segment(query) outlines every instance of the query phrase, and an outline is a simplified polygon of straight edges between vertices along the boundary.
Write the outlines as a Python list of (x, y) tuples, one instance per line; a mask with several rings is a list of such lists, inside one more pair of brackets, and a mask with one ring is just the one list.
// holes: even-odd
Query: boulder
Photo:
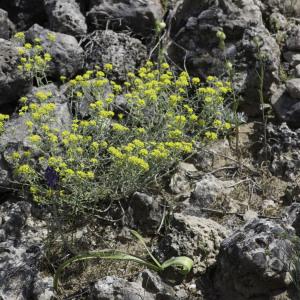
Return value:
[(300, 64), (296, 64), (298, 65), (295, 67), (295, 73), (294, 74), (296, 78), (300, 78)]
[(217, 268), (215, 274), (215, 285), (218, 291), (218, 299), (223, 300), (236, 299), (234, 300), (267, 299), (274, 299), (270, 297), (284, 293), (292, 281), (289, 275), (289, 269), (292, 257), (292, 243), (288, 236), (294, 234), (293, 228), (282, 223), (259, 219), (253, 219), (243, 227), (224, 240), (221, 245), (220, 253), (217, 259)]
[(148, 39), (150, 35), (155, 34), (156, 22), (161, 20), (163, 16), (163, 11), (162, 6), (159, 0), (143, 0), (139, 1), (133, 0), (124, 1), (120, 0), (90, 0), (90, 8), (87, 14), (87, 22), (91, 30), (108, 28), (117, 31), (129, 29), (135, 35)]
[(202, 208), (203, 207), (208, 207), (215, 201), (222, 196), (227, 195), (233, 190), (234, 181), (223, 181), (219, 179), (212, 175), (205, 175), (200, 181), (196, 182), (194, 190), (191, 195), (191, 202)]
[(286, 88), (288, 93), (291, 97), (300, 101), (300, 79), (296, 78), (292, 79), (291, 79), (286, 82)]
[(87, 31), (87, 27), (86, 23), (85, 18), (81, 12), (79, 3), (75, 0), (44, 0), (45, 4), (46, 11), (49, 22), (50, 29), (57, 32), (68, 34), (68, 35), (79, 36), (85, 35)]
[(162, 199), (142, 193), (136, 192), (133, 196), (129, 203), (129, 215), (131, 219), (132, 225), (138, 227), (142, 231), (148, 233), (154, 233), (159, 228), (161, 221), (163, 217), (163, 209), (165, 204), (163, 203)]
[(229, 234), (228, 230), (214, 221), (209, 219), (196, 217), (197, 216), (186, 215), (179, 213), (175, 213), (168, 233), (163, 237), (161, 239), (158, 246), (157, 255), (162, 261), (175, 256), (188, 256), (194, 260), (193, 273), (203, 273), (216, 262), (216, 258), (218, 254), (221, 243)]
[(139, 40), (131, 37), (123, 33), (117, 33), (110, 30), (103, 31), (95, 31), (85, 39), (85, 51), (86, 55), (85, 66), (88, 69), (92, 69), (97, 65), (103, 68), (104, 64), (109, 63), (113, 65), (113, 69), (112, 74), (113, 78), (125, 81), (127, 78), (127, 72), (133, 72), (145, 62), (147, 57), (147, 49)]
[(300, 101), (297, 99), (291, 97), (290, 94), (294, 96), (296, 95), (295, 85), (289, 84), (289, 93), (284, 85), (279, 86), (274, 93), (271, 98), (271, 103), (274, 110), (277, 116), (282, 122), (286, 122), (289, 125), (296, 128), (300, 128), (299, 116), (300, 118)]
[[(61, 33), (57, 33), (44, 28), (36, 24), (26, 31), (26, 39), (32, 43), (36, 37), (41, 39), (41, 44), (47, 52), (49, 52), (52, 56), (52, 60), (49, 65), (47, 72), (48, 77), (52, 78), (57, 79), (61, 76), (71, 77), (78, 73), (78, 72), (82, 70), (84, 62), (84, 51), (75, 38), (75, 37)], [(55, 41), (50, 41), (47, 37), (50, 33), (56, 37)]]
[(131, 300), (138, 300), (142, 298), (146, 300), (155, 300), (155, 295), (152, 294), (145, 291), (143, 287), (139, 284), (135, 282), (130, 282), (124, 279), (113, 276), (108, 276), (98, 281), (93, 285), (91, 289), (91, 293), (89, 299), (94, 300), (99, 300), (103, 299), (110, 300), (118, 299)]
[(300, 26), (296, 26), (292, 27), (290, 32), (288, 33), (288, 37), (286, 41), (286, 46), (288, 50), (295, 51), (299, 51), (300, 49)]
[(29, 79), (25, 78), (22, 74), (18, 69), (18, 56), (17, 47), (11, 42), (7, 40), (0, 39), (0, 110), (3, 111), (9, 106), (14, 107), (18, 99), (26, 93), (29, 89), (31, 85)]
[[(19, 299), (21, 300), (34, 299), (34, 286), (39, 274), (38, 268), (43, 252), (43, 243), (47, 233), (45, 221), (37, 220), (32, 214), (32, 205), (27, 202), (21, 201), (17, 202), (7, 201), (0, 206), (0, 213), (1, 217), (0, 224), (0, 283), (0, 299)], [(53, 287), (52, 292), (51, 296), (53, 296)], [(49, 293), (52, 291), (50, 287)]]
[(10, 38), (15, 26), (14, 25), (10, 20), (8, 17), (8, 13), (4, 10), (0, 9), (0, 38), (4, 39), (8, 39)]
[[(232, 0), (210, 1), (200, 1), (182, 0), (180, 5), (176, 6), (172, 15), (174, 20), (171, 32), (171, 36), (174, 43), (170, 42), (167, 51), (172, 60), (182, 66), (184, 65), (190, 73), (204, 78), (208, 75), (222, 76), (226, 72), (225, 65), (225, 61), (232, 61), (235, 71), (233, 81), (235, 85), (235, 90), (247, 101), (243, 104), (247, 109), (247, 113), (254, 115), (259, 113), (259, 100), (258, 102), (259, 79), (257, 73), (259, 70), (260, 60), (258, 57), (259, 52), (264, 53), (264, 63), (265, 67), (264, 78), (264, 95), (269, 96), (272, 85), (279, 82), (280, 50), (276, 41), (265, 27), (263, 20), (259, 1), (251, 0), (236, 1)], [(222, 50), (219, 46), (220, 42), (216, 35), (219, 30), (223, 30), (226, 36), (225, 44)], [(254, 41), (259, 40), (259, 47)], [(256, 105), (252, 104), (256, 101)]]
[(26, 30), (34, 24), (36, 23), (42, 25), (46, 24), (47, 20), (46, 12), (45, 11), (44, 0), (10, 0), (8, 1), (4, 0), (0, 0), (0, 8), (1, 8), (8, 12), (8, 16), (13, 22), (16, 26), (18, 31), (22, 31)]

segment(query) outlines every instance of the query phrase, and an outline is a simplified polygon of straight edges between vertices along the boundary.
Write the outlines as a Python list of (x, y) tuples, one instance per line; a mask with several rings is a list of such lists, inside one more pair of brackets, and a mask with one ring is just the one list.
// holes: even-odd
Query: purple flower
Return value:
[(47, 185), (51, 188), (55, 188), (57, 186), (59, 179), (59, 175), (52, 167), (48, 166), (45, 172), (45, 178)]

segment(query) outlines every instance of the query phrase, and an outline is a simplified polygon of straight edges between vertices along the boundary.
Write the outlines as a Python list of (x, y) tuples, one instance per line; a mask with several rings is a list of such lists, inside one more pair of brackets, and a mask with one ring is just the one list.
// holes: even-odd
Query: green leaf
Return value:
[(162, 270), (160, 268), (154, 264), (140, 258), (136, 256), (125, 253), (120, 251), (108, 250), (102, 250), (100, 251), (82, 254), (69, 259), (62, 264), (60, 265), (55, 274), (54, 279), (54, 289), (57, 290), (58, 284), (59, 279), (63, 270), (71, 264), (75, 262), (93, 259), (102, 258), (100, 259), (114, 260), (118, 260), (131, 261), (139, 264), (144, 265), (153, 270), (158, 272)]
[(185, 275), (189, 273), (191, 270), (193, 266), (193, 260), (188, 257), (182, 256), (178, 257), (175, 257), (170, 259), (166, 261), (162, 264), (162, 268), (165, 269), (171, 266), (179, 268), (181, 273)]
[(158, 261), (152, 254), (150, 250), (147, 246), (143, 238), (137, 231), (133, 230), (131, 230), (131, 234), (135, 236), (138, 240), (144, 247), (147, 251), (149, 255), (154, 262), (157, 266), (157, 268), (158, 266), (161, 270), (162, 266)]

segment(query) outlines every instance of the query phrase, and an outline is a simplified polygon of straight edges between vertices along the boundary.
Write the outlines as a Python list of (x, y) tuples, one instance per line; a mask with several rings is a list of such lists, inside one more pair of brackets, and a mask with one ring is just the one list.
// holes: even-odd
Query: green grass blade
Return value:
[(135, 239), (136, 237), (137, 239), (144, 247), (147, 251), (149, 255), (154, 262), (160, 270), (162, 270), (162, 266), (158, 261), (152, 254), (150, 250), (147, 246), (145, 242), (143, 237), (136, 231), (135, 230), (131, 230), (131, 234), (134, 235)]
[(120, 251), (108, 250), (102, 250), (97, 252), (91, 253), (87, 253), (76, 256), (67, 260), (63, 263), (60, 265), (55, 274), (54, 279), (54, 289), (57, 290), (58, 286), (58, 282), (61, 274), (64, 269), (70, 265), (75, 262), (93, 259), (102, 258), (100, 259), (114, 260), (118, 260), (131, 261), (139, 264), (144, 265), (157, 272), (161, 271), (161, 268), (160, 268), (154, 264), (146, 261), (136, 256), (125, 253)]
[(175, 257), (170, 259), (166, 261), (162, 264), (162, 268), (165, 269), (171, 266), (177, 267), (179, 268), (181, 273), (185, 275), (186, 274), (188, 274), (191, 270), (193, 266), (193, 260), (188, 257), (182, 256), (178, 257)]

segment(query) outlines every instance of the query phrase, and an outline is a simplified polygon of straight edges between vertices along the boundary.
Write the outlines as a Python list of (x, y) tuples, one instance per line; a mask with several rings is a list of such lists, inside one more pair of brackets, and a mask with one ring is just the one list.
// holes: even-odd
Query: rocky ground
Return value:
[[(11, 171), (7, 162), (7, 150), (0, 154), (0, 300), (93, 299), (134, 299), (275, 300), (300, 300), (300, 282), (293, 272), (293, 266), (300, 250), (295, 245), (300, 232), (300, 23), (300, 0), (163, 0), (63, 0), (0, 0), (0, 112), (12, 114), (5, 134), (0, 137), (0, 149), (9, 149), (25, 143), (26, 132), (23, 118), (13, 116), (20, 97), (25, 95), (29, 98), (37, 90), (17, 70), (17, 51), (10, 39), (16, 31), (24, 31), (29, 42), (37, 35), (41, 37), (43, 46), (52, 50), (53, 59), (47, 74), (53, 83), (47, 86), (57, 100), (56, 119), (61, 128), (70, 122), (70, 114), (65, 97), (66, 87), (60, 84), (59, 77), (63, 75), (70, 79), (84, 70), (109, 63), (114, 65), (113, 77), (118, 81), (124, 81), (126, 72), (135, 70), (155, 52), (157, 22), (165, 22), (166, 26), (162, 33), (163, 52), (168, 62), (179, 69), (186, 68), (190, 74), (204, 78), (208, 75), (223, 76), (227, 60), (234, 65), (233, 83), (240, 98), (240, 109), (247, 121), (239, 129), (239, 134), (207, 145), (192, 157), (182, 162), (169, 175), (163, 188), (136, 192), (126, 203), (122, 212), (116, 203), (104, 217), (78, 220), (71, 224), (50, 214), (45, 207), (38, 206), (17, 193), (10, 185)], [(63, 289), (58, 293), (53, 290), (53, 274), (59, 264), (73, 254), (105, 248), (122, 249), (135, 254), (145, 254), (130, 235), (129, 228), (134, 228), (143, 234), (154, 253), (161, 261), (177, 255), (190, 256), (194, 261), (193, 271), (184, 279), (175, 272), (166, 272), (160, 275), (132, 264), (95, 261), (70, 267), (62, 279)], [(227, 36), (224, 49), (220, 49), (216, 33), (222, 29)], [(47, 44), (46, 35), (54, 31), (57, 37), (54, 46)], [(259, 75), (264, 78), (261, 94)], [(264, 69), (258, 68), (263, 61)]]

